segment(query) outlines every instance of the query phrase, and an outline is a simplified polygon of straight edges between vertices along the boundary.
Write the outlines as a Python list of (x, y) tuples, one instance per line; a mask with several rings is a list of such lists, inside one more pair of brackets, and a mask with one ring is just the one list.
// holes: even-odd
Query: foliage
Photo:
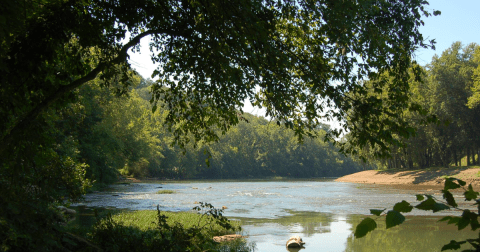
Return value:
[[(68, 138), (61, 138), (61, 132), (51, 126), (58, 117), (62, 118), (61, 114), (62, 110), (54, 110), (44, 114), (45, 122), (36, 124), (38, 132), (44, 130), (47, 134), (39, 134), (35, 131), (28, 132), (20, 141), (21, 144), (5, 152), (6, 156), (2, 157), (0, 165), (1, 172), (0, 187), (0, 200), (2, 204), (0, 211), (0, 236), (2, 240), (2, 250), (19, 251), (25, 251), (55, 249), (59, 249), (62, 228), (57, 225), (59, 221), (57, 217), (59, 214), (56, 206), (79, 200), (90, 185), (90, 181), (84, 177), (88, 166), (78, 162), (69, 155), (75, 150), (75, 142)], [(55, 142), (58, 138), (63, 140)]]
[[(393, 83), (383, 83), (394, 91), (386, 103), (406, 107), (403, 91), (406, 87), (405, 77), (416, 47), (428, 47), (418, 29), (423, 24), (422, 17), (432, 15), (425, 10), (426, 1), (329, 1), (292, 1), (258, 0), (210, 1), (142, 0), (138, 1), (80, 0), (40, 0), (36, 1), (6, 1), (0, 10), (0, 197), (4, 206), (0, 211), (2, 246), (15, 250), (55, 250), (58, 238), (57, 224), (52, 220), (54, 206), (77, 200), (91, 181), (110, 183), (118, 176), (117, 168), (123, 168), (124, 173), (142, 176), (159, 170), (163, 144), (178, 143), (184, 151), (191, 138), (196, 145), (219, 140), (218, 136), (240, 122), (239, 112), (245, 100), (266, 108), (274, 122), (292, 129), (297, 138), (316, 134), (321, 119), (344, 119), (355, 101), (343, 94), (350, 91), (360, 93), (366, 91), (359, 81), (376, 78), (387, 71), (392, 73)], [(108, 89), (118, 95), (126, 94), (137, 82), (127, 60), (129, 50), (136, 51), (142, 38), (151, 39), (152, 60), (160, 65), (154, 75), (160, 77), (152, 91), (153, 110), (160, 106), (167, 108), (154, 120), (146, 120), (152, 115), (136, 110), (145, 104), (135, 97), (126, 104), (107, 95)], [(388, 140), (395, 131), (402, 130), (404, 124), (399, 123), (392, 131), (379, 134), (375, 130), (344, 125), (344, 129), (361, 136), (356, 144), (363, 145), (371, 138), (377, 143)], [(156, 137), (165, 131), (152, 131), (149, 123), (161, 122), (173, 131), (173, 137), (159, 144)], [(382, 109), (368, 110), (381, 103), (371, 104), (363, 102), (357, 116), (374, 119)], [(187, 170), (183, 169), (190, 161), (188, 157), (173, 161), (175, 169), (185, 176)], [(256, 158), (266, 164), (275, 165), (264, 153)], [(332, 139), (341, 132), (329, 131), (323, 138)], [(175, 149), (164, 150), (166, 163)], [(94, 82), (95, 88), (79, 90), (83, 85)], [(107, 105), (97, 103), (104, 94)], [(122, 113), (125, 107), (132, 113)]]
[(470, 108), (474, 108), (478, 106), (480, 103), (480, 48), (477, 47), (473, 56), (473, 61), (477, 64), (477, 68), (474, 70), (473, 75), (473, 84), (471, 87), (472, 94), (468, 99), (468, 105)]
[[(478, 220), (480, 209), (479, 205), (480, 201), (478, 198), (480, 192), (474, 191), (471, 184), (465, 188), (466, 182), (462, 180), (454, 178), (446, 178), (442, 192), (443, 200), (439, 200), (432, 195), (426, 194), (417, 194), (416, 199), (421, 202), (414, 206), (405, 201), (400, 202), (395, 204), (392, 210), (386, 211), (386, 229), (402, 224), (406, 220), (402, 213), (408, 213), (414, 208), (421, 210), (436, 212), (454, 208), (462, 211), (461, 216), (445, 216), (438, 221), (447, 221), (448, 224), (454, 224), (461, 230), (469, 226), (473, 232), (480, 228)], [(474, 201), (477, 207), (477, 211), (473, 211), (469, 209), (458, 209), (458, 205), (450, 190), (458, 189), (460, 188), (464, 190), (463, 195), (466, 201)], [(368, 233), (376, 229), (377, 225), (374, 219), (367, 217), (357, 226), (354, 234), (357, 239), (363, 237)], [(461, 245), (468, 242), (474, 249), (469, 251), (478, 251), (480, 248), (480, 239), (479, 237), (457, 242), (454, 240), (442, 247), (442, 251), (453, 249), (459, 249)], [(370, 209), (371, 214), (379, 216), (385, 213), (386, 209), (381, 210), (377, 209)]]
[[(163, 125), (168, 112), (161, 107), (152, 114), (150, 104), (139, 96), (147, 94), (150, 86), (146, 86), (149, 81), (133, 74), (135, 83), (141, 83), (126, 93), (127, 97), (117, 97), (109, 91), (100, 88), (97, 81), (79, 88), (79, 101), (68, 106), (72, 112), (58, 126), (60, 131), (77, 144), (72, 148), (78, 159), (88, 164), (86, 177), (99, 183), (108, 183), (117, 179), (118, 171), (125, 176), (192, 179), (190, 178), (224, 179), (281, 177), (296, 178), (339, 176), (365, 169), (371, 169), (372, 165), (362, 164), (339, 153), (337, 148), (331, 144), (323, 142), (320, 138), (326, 134), (328, 124), (314, 131), (321, 137), (316, 139), (304, 139), (303, 143), (299, 143), (295, 137), (293, 130), (278, 126), (275, 122), (268, 121), (264, 118), (245, 113), (242, 117), (247, 121), (241, 121), (228, 132), (220, 136), (218, 142), (214, 143), (199, 142), (196, 147), (193, 143), (186, 144), (183, 150), (175, 144), (173, 135)], [(205, 161), (208, 157), (209, 166)], [(76, 116), (72, 116), (74, 110)]]
[[(436, 166), (448, 167), (450, 165), (460, 166), (462, 157), (466, 156), (466, 161), (463, 165), (477, 164), (478, 160), (477, 156), (480, 149), (480, 129), (476, 120), (480, 115), (480, 107), (467, 107), (466, 105), (472, 94), (472, 86), (475, 81), (475, 70), (478, 66), (475, 56), (480, 47), (474, 43), (464, 46), (460, 42), (456, 42), (439, 56), (434, 56), (431, 63), (424, 67), (416, 66), (410, 70), (408, 97), (412, 106), (422, 107), (422, 110), (416, 111), (409, 108), (401, 108), (393, 104), (389, 110), (385, 110), (376, 120), (395, 121), (399, 123), (397, 116), (391, 114), (401, 115), (407, 130), (397, 131), (386, 145), (390, 150), (390, 157), (381, 160), (385, 168), (424, 168)], [(392, 95), (391, 90), (378, 88), (378, 81), (369, 81), (364, 84), (368, 88), (368, 92), (359, 99), (381, 101), (383, 97)], [(371, 161), (376, 159), (375, 154), (377, 146), (372, 145), (367, 148), (356, 147), (357, 154)], [(366, 127), (375, 127), (375, 123), (356, 117), (354, 110), (350, 119), (352, 123)], [(347, 136), (350, 145), (354, 145), (357, 137), (354, 133)], [(415, 70), (423, 75), (422, 80), (417, 80), (414, 74)], [(391, 130), (390, 126), (376, 129), (382, 131)], [(385, 81), (392, 82), (391, 78), (385, 74)]]
[[(420, 47), (429, 47), (418, 30), (423, 24), (422, 17), (432, 15), (425, 10), (426, 1), (341, 1), (228, 1), (201, 2), (195, 1), (161, 1), (145, 0), (126, 4), (122, 2), (84, 0), (80, 1), (45, 1), (22, 11), (26, 7), (17, 2), (5, 6), (5, 12), (21, 12), (23, 26), (7, 26), (8, 32), (2, 32), (2, 61), (0, 65), (2, 110), (0, 116), (6, 120), (0, 125), (1, 141), (7, 146), (28, 129), (41, 112), (51, 106), (63, 106), (71, 97), (71, 91), (99, 76), (103, 80), (117, 80), (122, 84), (116, 87), (117, 93), (124, 93), (129, 85), (128, 77), (127, 50), (137, 49), (140, 39), (150, 36), (151, 49), (159, 49), (159, 54), (152, 54), (152, 60), (160, 65), (154, 75), (160, 77), (153, 90), (152, 102), (162, 102), (170, 112), (165, 119), (178, 142), (183, 145), (191, 132), (196, 140), (217, 140), (217, 135), (211, 130), (216, 127), (223, 132), (239, 121), (236, 110), (241, 108), (245, 99), (267, 109), (267, 115), (290, 128), (301, 138), (319, 125), (318, 119), (344, 119), (348, 110), (361, 104), (358, 116), (374, 119), (381, 110), (367, 110), (380, 104), (364, 103), (344, 96), (345, 92), (363, 93), (366, 89), (358, 82), (367, 79), (375, 80), (387, 70), (392, 74), (393, 83), (381, 82), (396, 92), (385, 100), (405, 107), (406, 76), (414, 50)], [(362, 140), (357, 143), (364, 145), (368, 139), (386, 140), (390, 136), (345, 124), (350, 132), (358, 132)], [(331, 138), (341, 133), (332, 131), (327, 137)], [(113, 83), (108, 81), (101, 85), (108, 86)]]
[[(162, 214), (158, 208), (156, 212), (152, 211), (140, 211), (132, 213), (125, 213), (115, 216), (109, 215), (105, 218), (100, 220), (95, 226), (91, 236), (94, 241), (107, 251), (151, 251), (161, 248), (165, 251), (217, 251), (215, 242), (212, 239), (214, 235), (220, 235), (237, 230), (239, 227), (234, 226), (222, 214), (223, 210), (214, 208), (213, 206), (207, 203), (199, 203), (201, 204), (193, 209), (200, 214), (188, 213), (180, 213), (181, 216), (172, 213)], [(236, 244), (237, 251), (250, 251), (250, 247), (243, 242), (243, 246)], [(220, 251), (225, 251), (226, 245), (220, 247)], [(157, 222), (151, 222), (151, 221), (156, 216)], [(170, 221), (171, 217), (179, 221)]]

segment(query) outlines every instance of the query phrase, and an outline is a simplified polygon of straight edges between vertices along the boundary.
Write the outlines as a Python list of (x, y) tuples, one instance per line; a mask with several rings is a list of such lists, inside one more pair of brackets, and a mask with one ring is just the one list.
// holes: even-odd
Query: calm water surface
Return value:
[[(395, 203), (404, 200), (415, 204), (415, 194), (423, 192), (399, 191), (383, 186), (370, 186), (326, 180), (322, 181), (287, 181), (253, 182), (217, 182), (159, 183), (144, 183), (112, 186), (106, 191), (88, 194), (83, 205), (90, 207), (110, 207), (134, 210), (154, 210), (158, 204), (163, 211), (188, 211), (201, 202), (207, 202), (219, 208), (223, 206), (227, 207), (224, 214), (230, 218), (241, 220), (244, 234), (249, 236), (248, 240), (256, 243), (257, 252), (286, 251), (285, 243), (291, 235), (300, 235), (306, 243), (304, 251), (440, 251), (442, 245), (453, 239), (458, 240), (475, 237), (479, 234), (467, 231), (458, 232), (454, 226), (450, 226), (437, 222), (441, 215), (452, 214), (458, 216), (458, 212), (448, 211), (426, 217), (412, 216), (429, 214), (422, 211), (412, 211), (406, 222), (398, 227), (385, 231), (384, 219), (378, 219), (379, 229), (361, 239), (353, 239), (353, 231), (356, 226), (372, 208), (392, 208)], [(176, 194), (156, 194), (157, 190), (174, 190)], [(433, 194), (437, 191), (429, 191), (424, 193)]]

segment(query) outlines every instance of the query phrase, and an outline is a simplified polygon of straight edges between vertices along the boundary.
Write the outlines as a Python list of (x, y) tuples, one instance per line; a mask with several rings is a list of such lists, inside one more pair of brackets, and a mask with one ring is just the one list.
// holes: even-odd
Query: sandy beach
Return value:
[(480, 169), (479, 165), (474, 167), (462, 167), (440, 168), (432, 168), (421, 170), (406, 170), (386, 171), (368, 170), (344, 176), (337, 179), (335, 181), (367, 184), (390, 185), (397, 187), (404, 187), (407, 189), (421, 187), (426, 187), (439, 188), (443, 187), (445, 178), (448, 176), (460, 179), (473, 186), (476, 190), (480, 189)]

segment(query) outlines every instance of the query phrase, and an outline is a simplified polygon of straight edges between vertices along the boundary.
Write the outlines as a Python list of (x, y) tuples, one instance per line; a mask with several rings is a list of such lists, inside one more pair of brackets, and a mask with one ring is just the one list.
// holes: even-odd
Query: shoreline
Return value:
[(363, 184), (387, 185), (402, 189), (443, 188), (445, 179), (447, 177), (454, 177), (462, 180), (466, 182), (468, 187), (470, 183), (476, 189), (480, 188), (480, 166), (470, 166), (468, 167), (433, 168), (414, 170), (388, 170), (384, 171), (372, 170), (363, 171), (337, 178), (335, 181), (339, 182), (343, 182)]

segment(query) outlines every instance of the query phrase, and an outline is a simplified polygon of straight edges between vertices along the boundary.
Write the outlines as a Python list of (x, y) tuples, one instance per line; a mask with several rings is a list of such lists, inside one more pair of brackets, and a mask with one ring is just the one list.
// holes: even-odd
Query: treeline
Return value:
[[(377, 160), (381, 166), (388, 168), (423, 168), (435, 166), (443, 166), (441, 167), (479, 164), (480, 144), (480, 95), (480, 46), (474, 43), (464, 46), (460, 42), (456, 42), (439, 56), (434, 56), (430, 64), (424, 67), (416, 66), (412, 71), (423, 71), (423, 80), (414, 79), (412, 76), (409, 81), (410, 91), (410, 101), (413, 106), (419, 105), (423, 107), (424, 111), (420, 113), (412, 112), (408, 109), (399, 112), (404, 123), (409, 124), (412, 130), (404, 132), (404, 136), (411, 136), (406, 140), (401, 140), (400, 136), (390, 142), (398, 141), (399, 145), (390, 144), (391, 157), (379, 160), (371, 154), (372, 148), (359, 149), (358, 153), (373, 162)], [(377, 83), (367, 82), (370, 92), (364, 98), (380, 97), (391, 95), (391, 90), (375, 90)], [(397, 120), (386, 113), (380, 120)], [(391, 81), (387, 74), (381, 81)], [(466, 157), (466, 162), (461, 163), (462, 158)], [(429, 118), (429, 114), (436, 116)]]
[(58, 112), (53, 120), (57, 134), (58, 151), (78, 162), (87, 164), (86, 178), (101, 183), (108, 183), (116, 180), (119, 174), (146, 177), (188, 179), (224, 179), (282, 177), (297, 178), (339, 176), (356, 172), (370, 167), (343, 155), (332, 145), (323, 141), (323, 136), (328, 126), (317, 130), (318, 138), (305, 140), (300, 143), (292, 130), (262, 117), (258, 117), (247, 113), (239, 116), (241, 122), (223, 135), (218, 131), (219, 138), (217, 142), (209, 143), (199, 142), (194, 144), (193, 140), (182, 148), (175, 144), (174, 137), (164, 125), (164, 120), (168, 112), (160, 106), (152, 113), (149, 90), (152, 82), (134, 74), (131, 80), (136, 84), (122, 96), (117, 95), (109, 89), (103, 88), (100, 79), (78, 89), (77, 100)]

